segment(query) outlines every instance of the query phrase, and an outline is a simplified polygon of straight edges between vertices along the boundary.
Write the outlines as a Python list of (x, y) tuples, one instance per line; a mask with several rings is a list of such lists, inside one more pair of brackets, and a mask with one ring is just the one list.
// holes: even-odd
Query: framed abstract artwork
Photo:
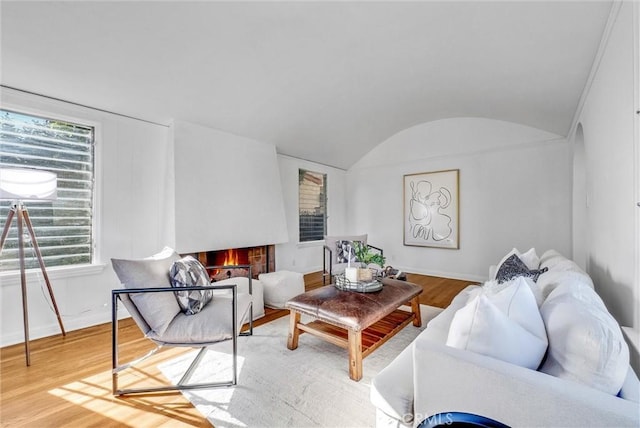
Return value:
[(404, 227), (404, 245), (454, 249), (459, 249), (459, 169), (403, 175)]

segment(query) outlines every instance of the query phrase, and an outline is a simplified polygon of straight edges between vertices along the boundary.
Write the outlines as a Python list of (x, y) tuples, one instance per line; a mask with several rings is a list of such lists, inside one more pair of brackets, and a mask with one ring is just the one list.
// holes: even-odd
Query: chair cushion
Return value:
[[(170, 272), (171, 285), (175, 288), (195, 286), (205, 286), (210, 285), (209, 275), (204, 267), (198, 260), (191, 256), (187, 256), (179, 260), (175, 261), (171, 267)], [(212, 299), (212, 290), (192, 290), (190, 291), (176, 291), (175, 295), (182, 310), (185, 314), (190, 315), (198, 313)]]
[[(145, 259), (130, 260), (120, 259), (111, 259), (113, 268), (121, 282), (127, 289), (142, 288), (159, 288), (163, 287), (170, 288), (169, 270), (175, 261), (181, 258), (173, 249), (167, 247), (157, 254)], [(131, 294), (131, 299), (144, 319), (152, 330), (159, 334), (163, 333), (176, 315), (180, 313), (181, 309), (173, 293), (167, 292), (151, 293)]]
[[(187, 315), (180, 311), (163, 333), (158, 335), (155, 331), (148, 334), (148, 338), (160, 343), (178, 346), (189, 346), (209, 344), (233, 338), (232, 311), (232, 296), (228, 295), (217, 296), (199, 312), (193, 315)], [(237, 297), (237, 317), (236, 332), (240, 332), (244, 319), (248, 316), (248, 312), (251, 302), (250, 294), (239, 293)]]

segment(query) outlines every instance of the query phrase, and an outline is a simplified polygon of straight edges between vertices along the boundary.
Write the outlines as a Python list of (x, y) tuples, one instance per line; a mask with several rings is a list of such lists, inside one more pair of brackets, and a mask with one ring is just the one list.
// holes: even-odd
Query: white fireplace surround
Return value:
[(288, 236), (277, 154), (273, 145), (180, 121), (175, 121), (172, 126), (169, 162), (171, 171), (167, 179), (168, 203), (167, 229), (170, 234), (167, 239), (179, 253), (185, 253), (283, 243), (288, 241)]

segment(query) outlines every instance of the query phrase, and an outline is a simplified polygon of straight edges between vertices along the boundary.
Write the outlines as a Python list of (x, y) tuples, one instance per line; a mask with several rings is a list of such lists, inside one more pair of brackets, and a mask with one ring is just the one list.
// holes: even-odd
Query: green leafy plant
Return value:
[(373, 263), (379, 265), (380, 267), (384, 267), (385, 261), (385, 257), (381, 254), (375, 250), (371, 249), (366, 245), (360, 242), (354, 242), (352, 247), (358, 261), (367, 264)]

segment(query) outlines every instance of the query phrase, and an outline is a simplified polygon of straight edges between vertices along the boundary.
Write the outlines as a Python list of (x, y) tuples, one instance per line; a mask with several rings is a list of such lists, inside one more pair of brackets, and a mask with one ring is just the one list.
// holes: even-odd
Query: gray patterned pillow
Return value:
[[(355, 252), (354, 243), (362, 244), (363, 243), (360, 241), (337, 240), (336, 242), (337, 256), (337, 263), (347, 263), (350, 258), (352, 263), (358, 261)], [(349, 250), (351, 247), (351, 258), (349, 255)]]
[[(210, 280), (206, 270), (199, 261), (191, 256), (187, 256), (174, 262), (170, 270), (171, 285), (176, 288), (194, 286), (206, 286), (210, 285)], [(212, 290), (194, 290), (190, 291), (176, 291), (175, 294), (179, 305), (183, 312), (188, 315), (192, 315), (198, 313), (212, 299)]]
[(529, 270), (525, 263), (515, 254), (513, 254), (500, 265), (496, 274), (496, 280), (500, 283), (508, 281), (520, 276), (529, 277), (535, 282), (542, 273), (546, 272), (548, 268)]

